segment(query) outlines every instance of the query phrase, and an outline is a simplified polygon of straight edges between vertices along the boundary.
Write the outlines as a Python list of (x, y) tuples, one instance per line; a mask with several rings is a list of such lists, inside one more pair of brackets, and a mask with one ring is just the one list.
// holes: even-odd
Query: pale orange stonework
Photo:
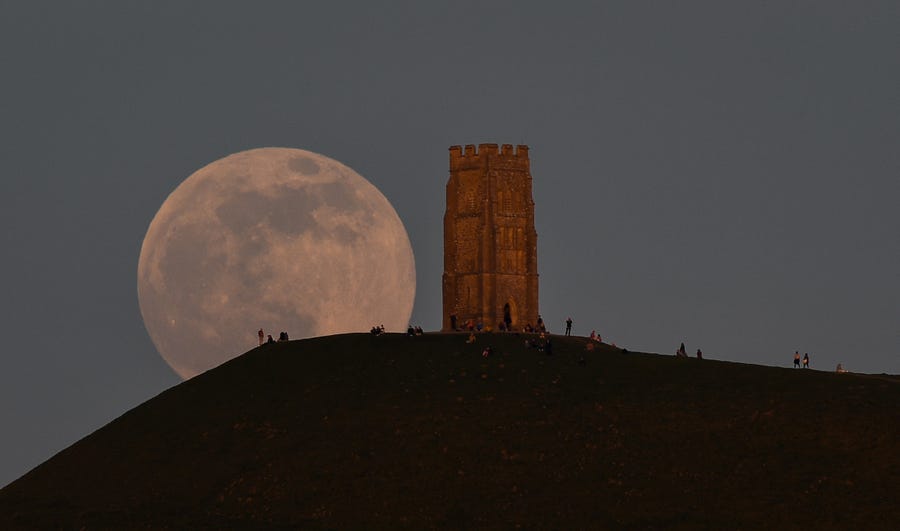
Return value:
[(534, 226), (534, 208), (528, 146), (481, 144), (477, 148), (473, 145), (449, 147), (450, 174), (446, 189), (446, 208), (444, 223), (443, 331), (451, 330), (451, 314), (457, 315), (457, 328), (464, 328), (469, 321), (497, 330), (499, 323), (510, 322), (513, 330), (522, 330), (527, 324), (536, 325), (538, 313), (537, 235)]

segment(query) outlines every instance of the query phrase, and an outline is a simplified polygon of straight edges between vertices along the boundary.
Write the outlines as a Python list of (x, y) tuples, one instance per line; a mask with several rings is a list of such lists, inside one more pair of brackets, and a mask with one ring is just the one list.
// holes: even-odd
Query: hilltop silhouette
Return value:
[(0, 491), (0, 528), (128, 529), (132, 528), (249, 529), (445, 528), (666, 529), (888, 529), (900, 519), (900, 380), (896, 377), (806, 371), (627, 352), (605, 345), (587, 352), (585, 338), (553, 336), (553, 356), (527, 347), (517, 334), (480, 334), (473, 345), (461, 334), (427, 334), (423, 336), (352, 334), (265, 345), (160, 394), (64, 450)]

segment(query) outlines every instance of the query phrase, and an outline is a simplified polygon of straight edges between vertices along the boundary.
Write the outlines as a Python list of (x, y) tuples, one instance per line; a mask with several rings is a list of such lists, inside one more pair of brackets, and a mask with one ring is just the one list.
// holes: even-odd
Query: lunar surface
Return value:
[(256, 347), (259, 328), (278, 339), (279, 332), (286, 331), (291, 339), (367, 330), (380, 323), (390, 330), (404, 330), (409, 323), (415, 292), (415, 269), (413, 253), (404, 226), (390, 203), (372, 184), (351, 169), (330, 158), (303, 149), (265, 148), (237, 153), (214, 162), (192, 174), (168, 197), (151, 223), (143, 243), (138, 268), (138, 297), (145, 325), (162, 358), (185, 380)]

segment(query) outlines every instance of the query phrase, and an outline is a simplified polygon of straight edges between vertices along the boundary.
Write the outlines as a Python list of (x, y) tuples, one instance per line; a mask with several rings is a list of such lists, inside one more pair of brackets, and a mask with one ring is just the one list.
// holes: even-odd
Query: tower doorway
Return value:
[(514, 302), (510, 301), (504, 304), (503, 311), (503, 320), (506, 326), (506, 330), (511, 330), (513, 323), (517, 323), (515, 306)]

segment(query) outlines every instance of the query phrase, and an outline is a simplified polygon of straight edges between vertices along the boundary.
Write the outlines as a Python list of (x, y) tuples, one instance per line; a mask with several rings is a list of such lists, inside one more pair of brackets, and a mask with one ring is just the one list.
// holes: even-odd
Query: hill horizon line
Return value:
[(900, 378), (769, 366), (630, 351), (576, 336), (553, 335), (551, 352), (526, 344), (526, 333), (481, 333), (468, 345), (466, 332), (431, 332), (421, 335), (352, 333), (295, 340), (261, 346), (160, 393), (61, 451), (0, 490), (0, 527), (257, 529), (394, 527), (455, 529), (500, 527), (629, 529), (814, 528), (888, 528), (900, 518), (900, 454)]

